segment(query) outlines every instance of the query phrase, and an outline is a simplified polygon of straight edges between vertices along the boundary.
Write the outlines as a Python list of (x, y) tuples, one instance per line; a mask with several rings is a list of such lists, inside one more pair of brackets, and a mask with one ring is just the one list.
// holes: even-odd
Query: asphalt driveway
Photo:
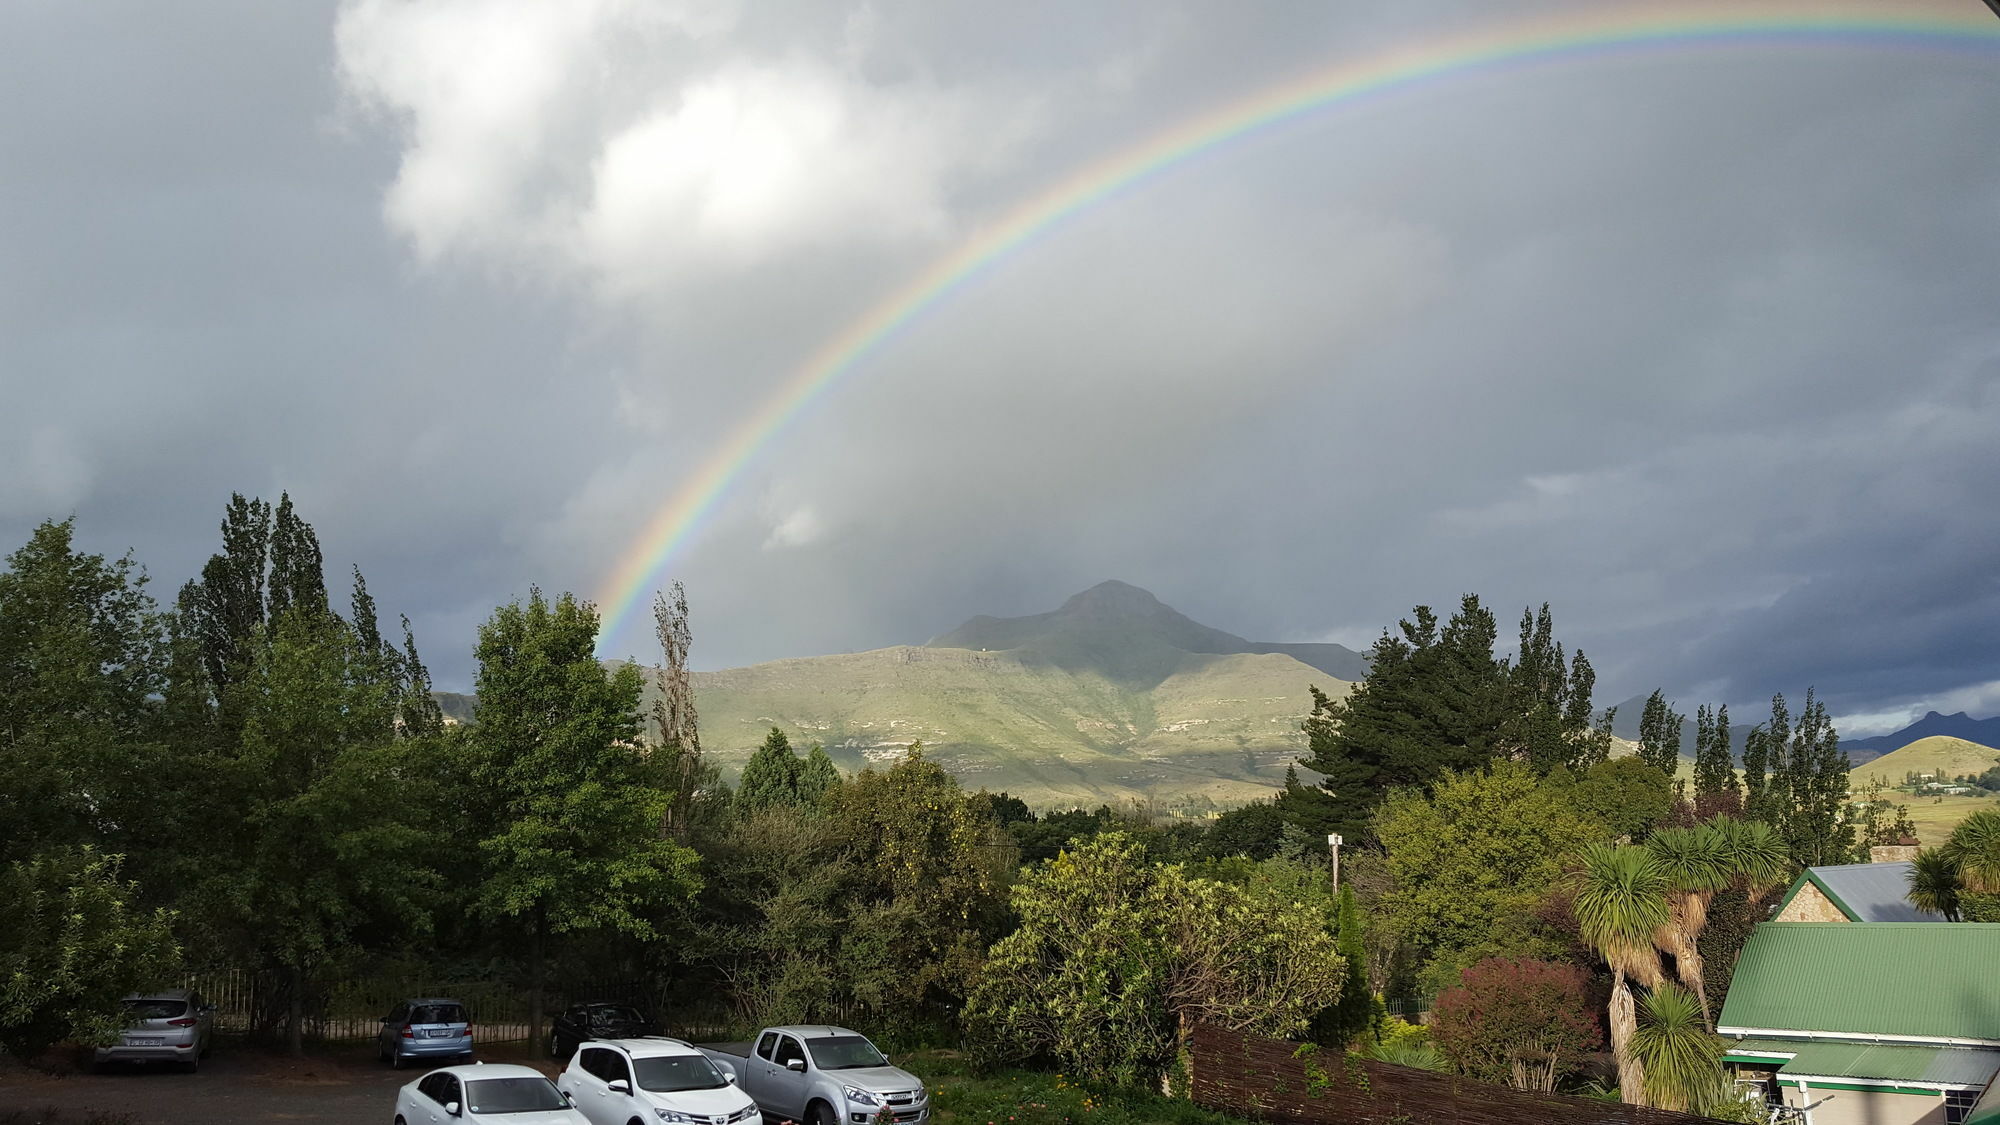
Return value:
[[(392, 1120), (396, 1089), (422, 1074), (422, 1068), (394, 1071), (376, 1060), (370, 1045), (334, 1047), (295, 1060), (267, 1049), (218, 1043), (195, 1075), (148, 1067), (121, 1067), (101, 1073), (74, 1072), (50, 1074), (10, 1064), (0, 1072), (0, 1111), (56, 1108), (64, 1111), (64, 1125), (91, 1111), (129, 1114), (135, 1125), (223, 1125), (227, 1123), (286, 1123), (290, 1125), (387, 1125)], [(486, 1061), (522, 1062), (518, 1044), (501, 1044), (481, 1052)]]

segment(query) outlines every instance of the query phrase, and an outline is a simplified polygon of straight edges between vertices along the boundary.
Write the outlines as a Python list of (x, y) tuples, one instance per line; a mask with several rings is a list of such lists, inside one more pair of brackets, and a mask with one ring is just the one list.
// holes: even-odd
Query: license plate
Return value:
[(450, 1029), (432, 1029), (427, 1032), (428, 1036), (432, 1038), (449, 1038), (454, 1037), (458, 1034)]
[(142, 1046), (151, 1046), (160, 1045), (164, 1039), (160, 1037), (149, 1037), (127, 1036), (124, 1040), (125, 1045)]

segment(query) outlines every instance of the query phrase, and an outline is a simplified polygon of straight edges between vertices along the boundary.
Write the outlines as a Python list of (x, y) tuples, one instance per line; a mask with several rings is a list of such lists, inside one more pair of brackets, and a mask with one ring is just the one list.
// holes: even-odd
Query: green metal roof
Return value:
[(1830, 1041), (1799, 1043), (1796, 1056), (1780, 1068), (1785, 1075), (1815, 1075), (1984, 1087), (2000, 1069), (2000, 1050)]
[(1982, 1040), (2000, 1044), (2000, 929), (2000, 923), (1766, 923), (1757, 927), (1740, 956), (1718, 1024), (1726, 1033), (1811, 1032), (1947, 1040)]

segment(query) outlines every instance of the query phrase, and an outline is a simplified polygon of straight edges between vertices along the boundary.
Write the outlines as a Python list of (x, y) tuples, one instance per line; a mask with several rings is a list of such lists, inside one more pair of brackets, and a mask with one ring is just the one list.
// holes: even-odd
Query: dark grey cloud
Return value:
[[(867, 360), (761, 454), (673, 568), (694, 594), (699, 661), (711, 666), (925, 639), (972, 613), (1035, 612), (1106, 576), (1141, 583), (1199, 619), (1251, 637), (1364, 641), (1412, 604), (1481, 591), (1504, 615), (1548, 599), (1616, 696), (1653, 688), (1740, 704), (1811, 683), (1865, 727), (1933, 702), (2000, 707), (1991, 481), (1999, 480), (2000, 52), (1732, 49), (1594, 59), (1444, 82), (1314, 115), (1205, 155), (1074, 218), (975, 280)], [(226, 491), (293, 489), (338, 559), (360, 561), (387, 603), (411, 610), (444, 680), (466, 684), (475, 622), (532, 581), (596, 594), (644, 520), (826, 337), (1013, 205), (1109, 152), (1275, 81), (1379, 48), (1490, 25), (1491, 6), (1452, 1), (1342, 6), (587, 3), (554, 6), (457, 1), (421, 6), (12, 7), (0, 16), (0, 199), (0, 367), (17, 408), (1, 419), (0, 535), (17, 542), (36, 518), (76, 511), (90, 543), (132, 547), (174, 582), (199, 563)], [(612, 647), (645, 655), (642, 629)]]

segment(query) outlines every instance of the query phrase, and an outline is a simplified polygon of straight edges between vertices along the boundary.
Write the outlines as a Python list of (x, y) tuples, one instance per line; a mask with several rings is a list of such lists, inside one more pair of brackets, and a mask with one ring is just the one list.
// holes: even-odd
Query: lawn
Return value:
[(956, 1052), (928, 1050), (897, 1061), (924, 1079), (933, 1096), (934, 1119), (942, 1125), (1243, 1125), (1242, 1119), (1203, 1110), (1187, 1102), (1129, 1089), (1103, 1087), (1040, 1071), (1005, 1070), (975, 1075)]
[(1989, 796), (1945, 796), (1937, 799), (1900, 793), (1888, 794), (1886, 798), (1899, 804), (1907, 802), (1910, 818), (1916, 827), (1919, 841), (1926, 846), (1935, 846), (1944, 842), (1954, 827), (1972, 813), (1981, 809), (2000, 808), (2000, 802)]

